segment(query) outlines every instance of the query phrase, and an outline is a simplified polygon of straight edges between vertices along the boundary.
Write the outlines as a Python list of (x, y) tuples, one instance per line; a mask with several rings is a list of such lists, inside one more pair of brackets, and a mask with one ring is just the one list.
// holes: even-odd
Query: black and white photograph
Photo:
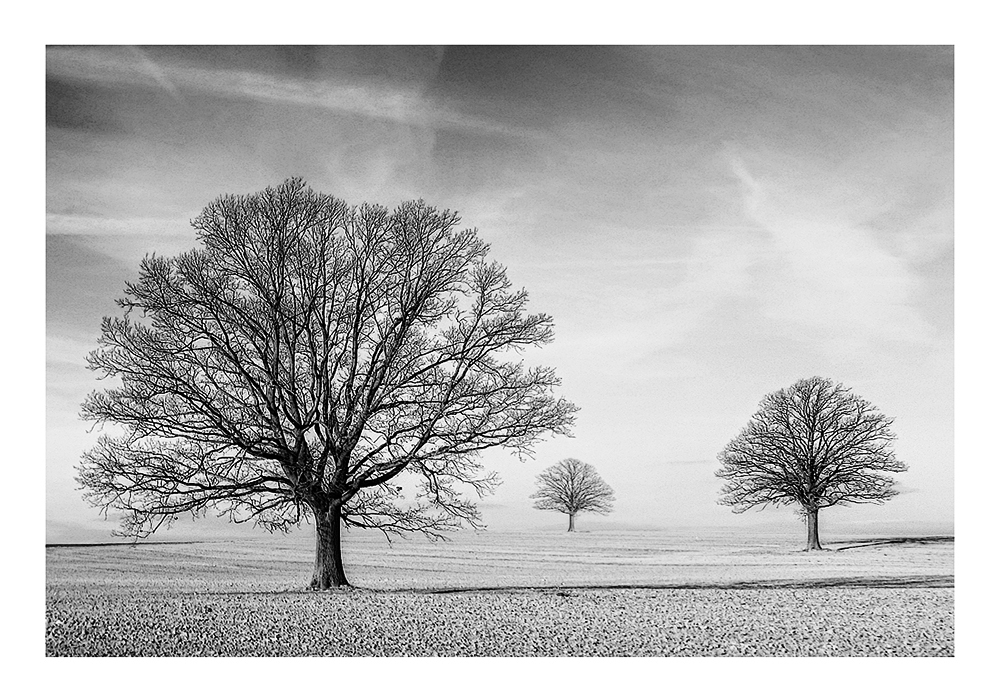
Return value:
[(151, 44), (47, 42), (44, 51), (45, 312), (44, 656), (48, 657), (883, 657), (955, 657), (955, 283), (955, 46), (948, 44)]

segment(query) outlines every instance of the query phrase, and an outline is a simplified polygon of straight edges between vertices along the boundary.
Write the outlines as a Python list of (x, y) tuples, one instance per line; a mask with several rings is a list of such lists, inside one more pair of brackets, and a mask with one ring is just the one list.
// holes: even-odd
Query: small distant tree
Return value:
[(593, 512), (604, 514), (612, 512), (612, 503), (615, 499), (613, 490), (598, 474), (593, 466), (573, 458), (568, 458), (550, 467), (539, 475), (536, 480), (539, 490), (530, 497), (535, 500), (534, 508), (541, 510), (550, 510), (568, 514), (569, 518), (568, 531), (575, 531), (575, 516), (580, 512)]
[[(256, 194), (218, 197), (192, 222), (201, 246), (175, 257), (147, 256), (119, 303), (124, 313), (103, 321), (99, 348), (89, 355), (90, 368), (114, 385), (92, 393), (82, 405), (82, 418), (117, 428), (83, 455), (78, 478), (91, 504), (123, 511), (122, 533), (141, 538), (184, 513), (203, 514), (209, 508), (280, 531), (305, 519), (315, 522), (316, 544), (312, 588), (348, 585), (341, 552), (341, 527), (375, 528), (387, 533), (423, 532), (431, 535), (479, 518), (469, 492), (488, 493), (497, 481), (477, 460), (482, 450), (500, 446), (522, 456), (547, 434), (567, 434), (577, 407), (553, 394), (560, 381), (549, 367), (525, 367), (517, 353), (552, 340), (552, 317), (526, 313), (527, 292), (511, 289), (504, 267), (487, 259), (488, 247), (473, 229), (460, 229), (458, 215), (414, 201), (390, 211), (378, 205), (349, 206), (294, 179)], [(418, 486), (412, 499), (405, 501), (397, 481), (407, 478)]]
[(798, 504), (807, 524), (807, 550), (822, 549), (818, 529), (819, 509), (839, 504), (883, 502), (896, 495), (893, 480), (883, 472), (904, 472), (908, 467), (896, 459), (891, 448), (896, 435), (890, 429), (892, 421), (864, 399), (852, 394), (849, 389), (828, 379), (812, 377), (766, 396), (746, 427), (717, 457), (724, 466), (715, 475), (726, 480), (719, 503), (731, 506), (734, 512), (743, 512), (756, 506)]

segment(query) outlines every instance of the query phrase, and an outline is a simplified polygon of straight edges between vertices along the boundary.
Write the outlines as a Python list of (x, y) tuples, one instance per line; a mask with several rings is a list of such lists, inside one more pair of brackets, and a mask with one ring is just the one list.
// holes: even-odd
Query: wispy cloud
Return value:
[(49, 333), (46, 338), (46, 361), (51, 364), (60, 364), (82, 369), (86, 366), (85, 356), (97, 346), (92, 338), (97, 336), (96, 328), (93, 334), (85, 337), (83, 333), (76, 337), (63, 334)]
[(162, 89), (179, 101), (183, 101), (182, 93), (187, 90), (214, 96), (314, 107), (333, 112), (401, 123), (419, 127), (491, 133), (519, 137), (536, 137), (534, 132), (464, 113), (436, 98), (427, 98), (418, 84), (385, 85), (369, 82), (348, 82), (343, 75), (321, 80), (312, 80), (249, 70), (220, 69), (152, 61), (144, 52), (131, 48), (59, 47), (48, 51), (47, 71), (50, 75), (69, 80), (90, 82), (114, 86), (137, 86)]
[(154, 60), (149, 56), (147, 52), (136, 46), (130, 46), (126, 49), (132, 53), (141, 67), (155, 82), (159, 86), (181, 104), (185, 104), (185, 100), (173, 82)]
[(110, 235), (127, 236), (140, 234), (145, 235), (176, 235), (187, 238), (191, 236), (191, 230), (185, 226), (185, 222), (174, 217), (111, 217), (99, 215), (71, 215), (48, 213), (46, 217), (46, 229), (49, 235)]
[(850, 196), (850, 187), (832, 179), (823, 186), (810, 181), (808, 173), (753, 172), (741, 158), (732, 158), (732, 173), (743, 185), (746, 214), (767, 231), (776, 257), (768, 267), (769, 283), (759, 298), (767, 316), (793, 328), (806, 328), (822, 337), (824, 347), (839, 353), (852, 348), (861, 349), (877, 339), (892, 339), (915, 343), (925, 343), (931, 334), (927, 324), (911, 305), (919, 282), (903, 260), (885, 249), (871, 232), (858, 223), (865, 215), (843, 199)]

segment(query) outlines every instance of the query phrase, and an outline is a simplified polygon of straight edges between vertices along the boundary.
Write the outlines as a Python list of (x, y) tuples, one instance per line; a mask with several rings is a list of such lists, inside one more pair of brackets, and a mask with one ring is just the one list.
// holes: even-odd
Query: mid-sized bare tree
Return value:
[(893, 420), (847, 388), (828, 379), (813, 377), (767, 395), (746, 427), (717, 456), (723, 466), (715, 475), (726, 480), (719, 502), (740, 513), (757, 506), (798, 504), (807, 526), (807, 550), (822, 549), (818, 529), (819, 509), (840, 504), (884, 502), (896, 495), (893, 479), (884, 472), (904, 472), (908, 467), (895, 458), (892, 448), (895, 436), (891, 429)]
[(488, 247), (473, 229), (459, 229), (459, 215), (414, 200), (392, 211), (377, 205), (350, 206), (293, 178), (256, 194), (221, 196), (192, 221), (200, 246), (174, 257), (149, 255), (142, 261), (137, 282), (126, 284), (121, 316), (104, 318), (98, 349), (89, 355), (89, 367), (115, 385), (90, 394), (82, 406), (82, 418), (110, 428), (81, 459), (78, 479), (89, 501), (104, 511), (123, 510), (119, 534), (142, 538), (182, 514), (228, 513), (235, 522), (252, 520), (273, 532), (310, 519), (317, 530), (312, 588), (348, 586), (341, 550), (341, 527), (377, 528), (388, 535), (419, 531), (433, 537), (465, 523), (478, 526), (478, 511), (471, 495), (487, 495), (499, 480), (477, 461), (482, 450), (501, 446), (523, 459), (546, 435), (567, 434), (577, 407), (553, 394), (560, 381), (550, 367), (526, 367), (518, 353), (553, 339), (551, 316), (526, 312), (527, 292), (512, 290), (504, 267), (487, 259)]
[(613, 510), (614, 491), (599, 475), (593, 466), (573, 458), (567, 458), (548, 468), (535, 479), (539, 490), (529, 497), (535, 501), (534, 508), (541, 510), (549, 510), (567, 514), (569, 518), (568, 532), (575, 531), (575, 516), (581, 512), (609, 513)]

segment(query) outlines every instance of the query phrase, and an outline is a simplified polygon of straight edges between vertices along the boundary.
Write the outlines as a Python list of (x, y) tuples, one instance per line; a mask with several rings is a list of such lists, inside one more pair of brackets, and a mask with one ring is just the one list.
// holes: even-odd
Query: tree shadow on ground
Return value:
[(954, 542), (954, 536), (929, 536), (925, 537), (905, 537), (883, 538), (870, 538), (847, 540), (839, 540), (827, 543), (826, 548), (838, 551), (855, 548), (900, 544), (927, 544), (949, 542)]
[(415, 594), (432, 595), (478, 593), (496, 593), (519, 594), (539, 593), (565, 597), (575, 597), (585, 592), (618, 591), (699, 590), (746, 590), (839, 589), (954, 588), (954, 575), (927, 575), (923, 576), (855, 576), (808, 579), (785, 579), (727, 582), (694, 582), (678, 583), (549, 585), (539, 586), (521, 585), (400, 588), (377, 588), (354, 586), (318, 591), (306, 588), (298, 588), (278, 590), (202, 592), (195, 594), (201, 596), (268, 596), (334, 594)]
[(227, 597), (240, 596), (254, 596), (378, 594), (406, 593), (428, 595), (445, 595), (453, 593), (509, 593), (513, 594), (540, 593), (568, 598), (572, 598), (589, 591), (698, 591), (813, 590), (832, 588), (955, 588), (955, 576), (848, 576), (808, 579), (776, 579), (769, 581), (738, 581), (714, 583), (661, 583), (565, 585), (561, 586), (451, 586), (439, 588), (369, 588), (365, 586), (351, 586), (320, 591), (304, 588), (291, 588), (275, 590), (244, 591), (202, 591), (190, 595)]
[(784, 579), (752, 581), (656, 584), (606, 584), (547, 586), (497, 586), (395, 589), (388, 590), (366, 589), (375, 592), (385, 592), (439, 594), (489, 592), (539, 592), (571, 597), (583, 591), (645, 590), (760, 590), (793, 589), (856, 588), (941, 588), (954, 587), (954, 575), (928, 575), (924, 576), (860, 576), (807, 579)]

